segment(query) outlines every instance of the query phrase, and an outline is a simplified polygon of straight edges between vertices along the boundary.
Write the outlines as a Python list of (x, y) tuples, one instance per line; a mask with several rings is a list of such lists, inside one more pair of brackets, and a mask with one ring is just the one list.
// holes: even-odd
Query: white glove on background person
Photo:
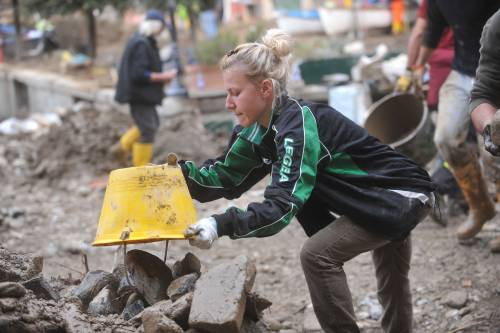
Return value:
[(218, 238), (217, 229), (217, 224), (216, 220), (212, 217), (208, 217), (200, 220), (194, 224), (188, 226), (184, 232), (185, 237), (189, 238), (190, 245), (195, 246), (201, 249), (210, 249), (214, 241)]

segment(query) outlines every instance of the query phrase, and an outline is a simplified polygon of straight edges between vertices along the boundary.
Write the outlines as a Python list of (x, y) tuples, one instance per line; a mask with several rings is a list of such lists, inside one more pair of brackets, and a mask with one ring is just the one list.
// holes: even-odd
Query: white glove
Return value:
[(218, 238), (217, 229), (217, 224), (216, 220), (212, 217), (208, 217), (200, 220), (196, 223), (188, 226), (184, 232), (184, 236), (189, 239), (190, 245), (195, 246), (201, 249), (210, 249), (214, 241)]

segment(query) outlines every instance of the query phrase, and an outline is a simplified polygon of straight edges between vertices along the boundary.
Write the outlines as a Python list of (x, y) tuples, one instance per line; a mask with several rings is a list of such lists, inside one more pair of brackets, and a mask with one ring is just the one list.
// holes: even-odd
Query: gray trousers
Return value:
[[(379, 235), (374, 234), (357, 225), (346, 216), (342, 216), (318, 232), (308, 239), (302, 248), (300, 256), (303, 269), (310, 293), (315, 313), (322, 328), (327, 333), (354, 333), (359, 332), (355, 317), (351, 295), (343, 268), (344, 263), (364, 252), (371, 251), (375, 268), (378, 288), (377, 293), (383, 310), (381, 325), (386, 333), (407, 333), (412, 331), (412, 301), (408, 276), (411, 258), (411, 240), (409, 236), (405, 239), (400, 241), (390, 241)], [(431, 205), (422, 205), (422, 217), (430, 211)]]
[(154, 141), (155, 135), (159, 127), (159, 117), (155, 105), (139, 104), (130, 104), (130, 110), (132, 117), (140, 132), (140, 143), (153, 143)]

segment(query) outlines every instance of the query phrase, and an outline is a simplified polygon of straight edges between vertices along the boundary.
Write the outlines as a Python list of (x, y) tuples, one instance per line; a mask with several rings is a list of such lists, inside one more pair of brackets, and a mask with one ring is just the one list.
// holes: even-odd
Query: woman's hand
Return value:
[(201, 249), (210, 249), (214, 241), (218, 238), (217, 229), (217, 224), (216, 220), (212, 217), (208, 217), (200, 220), (196, 223), (188, 226), (184, 232), (184, 236), (189, 239), (190, 245), (195, 246)]

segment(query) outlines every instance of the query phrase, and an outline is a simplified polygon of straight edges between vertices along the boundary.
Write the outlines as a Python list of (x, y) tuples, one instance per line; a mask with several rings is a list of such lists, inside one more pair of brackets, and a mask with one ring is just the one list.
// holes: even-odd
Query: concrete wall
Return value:
[(0, 65), (0, 119), (25, 113), (37, 113), (50, 112), (59, 107), (70, 107), (77, 101), (83, 100), (90, 101), (95, 101), (99, 90), (97, 82), (73, 79), (62, 75), (35, 70), (18, 68), (9, 68), (5, 65)]

